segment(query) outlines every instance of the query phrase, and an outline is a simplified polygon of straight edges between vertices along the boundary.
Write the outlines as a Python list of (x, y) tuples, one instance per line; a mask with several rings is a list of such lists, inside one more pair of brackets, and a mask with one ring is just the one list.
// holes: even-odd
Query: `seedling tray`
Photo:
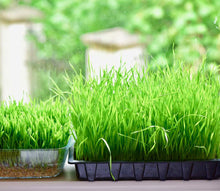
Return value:
[(63, 168), (68, 152), (70, 146), (72, 146), (72, 138), (70, 138), (68, 144), (64, 147), (60, 148), (48, 149), (0, 149), (0, 179), (17, 179), (38, 178), (49, 178), (58, 176), (62, 172)]
[[(178, 179), (183, 180), (198, 179), (206, 179), (210, 180), (220, 178), (220, 160), (210, 160), (208, 161), (194, 161), (172, 162), (113, 162), (111, 171), (113, 176), (114, 176), (115, 180), (138, 180), (136, 181), (145, 180), (167, 180)], [(110, 171), (110, 167), (109, 162), (93, 162), (77, 161), (68, 159), (70, 164), (75, 164), (77, 177), (81, 180), (93, 181), (96, 180), (113, 180)]]

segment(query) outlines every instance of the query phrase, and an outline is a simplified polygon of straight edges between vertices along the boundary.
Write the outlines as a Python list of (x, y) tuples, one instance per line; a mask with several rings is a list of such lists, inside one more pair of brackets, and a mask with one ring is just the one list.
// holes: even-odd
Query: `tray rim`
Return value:
[[(175, 162), (175, 163), (179, 162), (183, 163), (184, 162), (220, 162), (220, 159), (209, 159), (205, 160), (182, 160), (176, 161), (178, 160), (172, 161), (171, 160), (167, 161), (163, 160), (165, 161), (112, 161), (112, 165), (114, 163), (170, 163)], [(103, 163), (101, 164), (106, 163), (110, 163), (110, 161), (90, 161), (78, 160), (74, 160), (68, 159), (68, 163), (71, 164), (94, 164), (97, 163), (95, 164)]]

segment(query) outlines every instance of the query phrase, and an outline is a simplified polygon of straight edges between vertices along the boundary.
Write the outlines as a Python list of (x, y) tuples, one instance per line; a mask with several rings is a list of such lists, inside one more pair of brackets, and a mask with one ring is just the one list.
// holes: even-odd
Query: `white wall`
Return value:
[(1, 31), (0, 36), (0, 65), (1, 69), (0, 72), (1, 93), (2, 91), (1, 100), (8, 101), (10, 97), (18, 101), (22, 99), (26, 102), (29, 100), (30, 89), (28, 69), (27, 66), (27, 60), (28, 56), (27, 54), (28, 50), (28, 46), (26, 37), (28, 26), (24, 23), (6, 24), (2, 23), (0, 30)]
[(102, 70), (106, 69), (109, 71), (113, 66), (116, 70), (117, 69), (121, 66), (122, 66), (127, 70), (128, 70), (134, 67), (138, 67), (137, 68), (140, 72), (145, 64), (145, 62), (143, 58), (144, 52), (143, 48), (140, 45), (136, 47), (129, 48), (113, 51), (102, 49), (92, 48), (88, 48), (86, 54), (86, 75), (87, 79), (90, 75), (93, 79), (95, 76), (99, 76), (100, 72), (100, 70), (102, 74)]

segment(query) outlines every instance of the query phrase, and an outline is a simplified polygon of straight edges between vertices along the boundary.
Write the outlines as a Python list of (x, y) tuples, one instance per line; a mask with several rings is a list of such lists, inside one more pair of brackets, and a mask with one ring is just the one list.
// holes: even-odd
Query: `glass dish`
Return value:
[(52, 149), (0, 149), (0, 179), (5, 179), (26, 178), (46, 178), (55, 177), (59, 175), (62, 171), (64, 166), (70, 145), (72, 140), (70, 138), (68, 145), (62, 148)]

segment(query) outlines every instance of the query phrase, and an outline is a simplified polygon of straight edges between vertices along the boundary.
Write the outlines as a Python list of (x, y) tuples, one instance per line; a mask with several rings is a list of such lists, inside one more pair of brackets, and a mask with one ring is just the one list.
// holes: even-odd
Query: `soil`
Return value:
[(38, 178), (43, 177), (54, 176), (60, 173), (60, 171), (57, 166), (49, 167), (36, 167), (32, 168), (18, 167), (10, 167), (0, 166), (0, 178), (3, 177), (12, 177), (16, 178), (23, 177), (34, 177), (32, 178), (40, 177)]

